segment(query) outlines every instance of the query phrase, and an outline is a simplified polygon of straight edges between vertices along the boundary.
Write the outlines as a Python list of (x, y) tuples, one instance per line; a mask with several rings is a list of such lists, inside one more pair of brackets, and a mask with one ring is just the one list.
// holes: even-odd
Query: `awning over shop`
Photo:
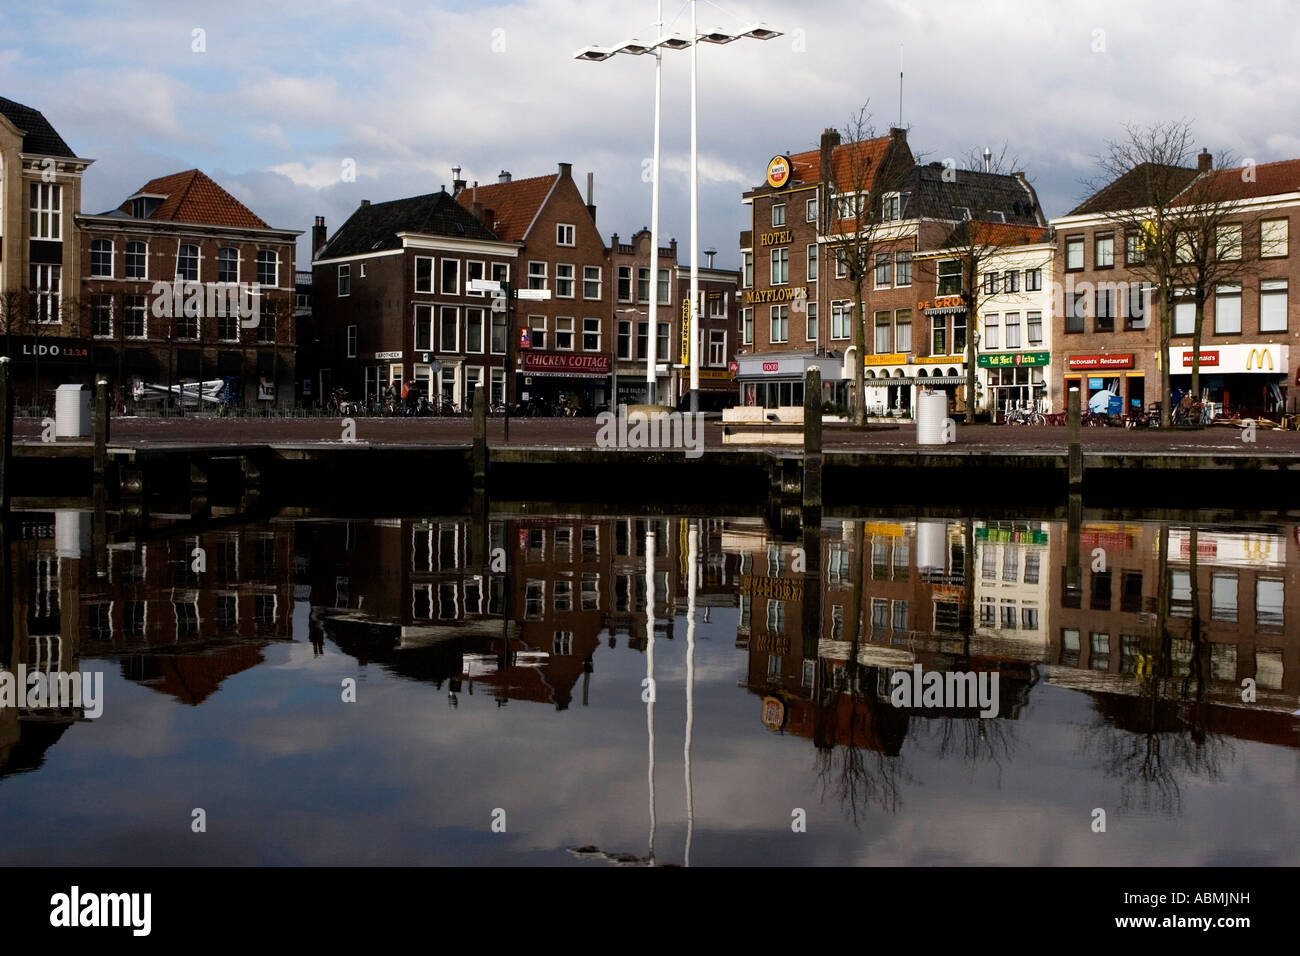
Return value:
[(762, 353), (739, 356), (737, 360), (738, 370), (737, 379), (750, 381), (767, 380), (802, 380), (807, 370), (814, 367), (818, 368), (823, 382), (843, 380), (843, 358), (807, 353), (787, 353)]

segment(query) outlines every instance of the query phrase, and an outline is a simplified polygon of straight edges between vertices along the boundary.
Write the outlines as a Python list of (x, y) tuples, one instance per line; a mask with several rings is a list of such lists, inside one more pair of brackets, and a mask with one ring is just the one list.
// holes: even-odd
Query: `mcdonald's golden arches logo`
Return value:
[(1260, 370), (1263, 370), (1267, 361), (1267, 366), (1270, 371), (1274, 370), (1274, 363), (1271, 351), (1265, 347), (1263, 348), (1252, 348), (1248, 354), (1246, 370), (1251, 371), (1257, 363)]

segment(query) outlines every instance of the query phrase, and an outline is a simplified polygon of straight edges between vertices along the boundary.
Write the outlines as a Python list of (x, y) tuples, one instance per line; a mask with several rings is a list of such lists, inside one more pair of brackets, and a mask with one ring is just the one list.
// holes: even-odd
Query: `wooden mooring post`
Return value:
[(7, 516), (10, 510), (13, 472), (12, 467), (12, 446), (14, 419), (14, 405), (12, 371), (9, 357), (0, 355), (0, 515)]
[(1069, 491), (1072, 494), (1081, 493), (1083, 481), (1083, 465), (1081, 447), (1081, 397), (1078, 387), (1073, 387), (1069, 390), (1067, 409), (1068, 439), (1068, 469)]
[(805, 511), (815, 511), (819, 515), (823, 504), (822, 483), (823, 456), (822, 451), (822, 392), (819, 368), (809, 368), (805, 375), (803, 426), (804, 451), (802, 485), (802, 504)]

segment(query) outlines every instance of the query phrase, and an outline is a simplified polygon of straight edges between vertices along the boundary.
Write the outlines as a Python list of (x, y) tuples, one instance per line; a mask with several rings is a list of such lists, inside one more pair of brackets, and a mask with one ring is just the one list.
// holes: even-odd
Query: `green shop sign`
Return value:
[(1026, 527), (987, 526), (976, 528), (976, 540), (997, 543), (1043, 545), (1049, 544), (1047, 531), (1039, 527)]
[(1035, 352), (987, 353), (978, 354), (977, 365), (982, 368), (1018, 367), (1038, 367), (1050, 365), (1050, 352), (1044, 351)]

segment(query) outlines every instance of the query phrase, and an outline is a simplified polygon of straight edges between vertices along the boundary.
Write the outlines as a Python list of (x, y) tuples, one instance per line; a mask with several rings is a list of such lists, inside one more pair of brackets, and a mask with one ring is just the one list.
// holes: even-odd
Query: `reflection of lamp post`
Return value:
[(974, 393), (970, 398), (970, 423), (973, 424), (978, 404), (978, 397), (981, 392), (981, 384), (979, 380), (978, 363), (978, 353), (981, 337), (977, 323), (972, 333), (972, 338), (976, 367), (974, 374), (975, 387)]

